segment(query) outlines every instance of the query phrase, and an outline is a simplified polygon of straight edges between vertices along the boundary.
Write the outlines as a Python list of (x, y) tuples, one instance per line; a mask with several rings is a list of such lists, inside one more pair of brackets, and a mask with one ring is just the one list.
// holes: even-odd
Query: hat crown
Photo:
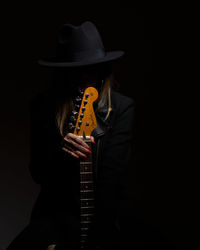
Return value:
[(90, 21), (86, 21), (81, 24), (82, 25), (76, 26), (69, 23), (63, 25), (60, 29), (57, 34), (56, 41), (56, 55), (52, 57), (44, 59), (41, 59), (37, 62), (41, 65), (53, 67), (77, 67), (87, 65), (92, 65), (102, 63), (110, 62), (115, 60), (123, 56), (124, 52), (120, 50), (110, 51), (105, 51), (104, 45), (96, 26)]
[(76, 62), (77, 61), (96, 59), (103, 58), (105, 55), (105, 51), (103, 43), (100, 35), (96, 27), (92, 22), (86, 21), (79, 26), (75, 26), (71, 24), (64, 24), (62, 28), (59, 31), (57, 35), (57, 42), (56, 53), (58, 57), (62, 60), (71, 62), (72, 61)]

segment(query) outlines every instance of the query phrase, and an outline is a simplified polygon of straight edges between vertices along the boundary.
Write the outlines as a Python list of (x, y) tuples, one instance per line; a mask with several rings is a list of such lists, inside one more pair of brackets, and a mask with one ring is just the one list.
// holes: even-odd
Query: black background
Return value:
[[(160, 249), (164, 249), (164, 245), (173, 244), (178, 249), (188, 249), (197, 248), (199, 234), (198, 193), (198, 178), (190, 171), (194, 163), (189, 152), (190, 145), (186, 142), (186, 132), (178, 121), (185, 115), (183, 121), (187, 120), (187, 105), (179, 103), (175, 87), (166, 83), (166, 73), (162, 74), (152, 62), (152, 45), (156, 46), (159, 40), (154, 41), (153, 30), (155, 19), (150, 9), (138, 9), (124, 3), (122, 1), (108, 4), (94, 2), (89, 4), (77, 2), (73, 4), (66, 1), (65, 4), (36, 3), (28, 1), (28, 3), (3, 6), (2, 10), (1, 33), (1, 73), (0, 77), (1, 85), (0, 97), (1, 121), (1, 157), (0, 180), (0, 250), (5, 248), (14, 237), (27, 225), (31, 209), (40, 187), (33, 182), (28, 171), (29, 157), (29, 115), (28, 104), (31, 98), (48, 87), (49, 70), (37, 66), (37, 58), (54, 55), (55, 33), (61, 24), (68, 22), (78, 25), (87, 20), (95, 23), (103, 39), (106, 50), (125, 50), (125, 56), (115, 64), (115, 74), (118, 81), (121, 85), (121, 92), (135, 99), (136, 103), (137, 132), (136, 159), (132, 167), (129, 180), (133, 199), (133, 204), (129, 209), (132, 217), (127, 225), (134, 223), (129, 231), (133, 245), (141, 247), (146, 244), (151, 246), (160, 244)], [(160, 32), (159, 28), (156, 33)]]

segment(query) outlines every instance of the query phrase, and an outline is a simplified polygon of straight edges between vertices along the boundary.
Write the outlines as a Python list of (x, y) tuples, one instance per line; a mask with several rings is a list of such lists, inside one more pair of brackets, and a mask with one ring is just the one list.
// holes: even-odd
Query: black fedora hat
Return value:
[(41, 65), (52, 67), (75, 67), (87, 65), (92, 65), (112, 61), (117, 59), (124, 55), (124, 51), (119, 50), (115, 51), (105, 51), (105, 49), (100, 35), (95, 25), (91, 21), (87, 21), (78, 26), (76, 26), (68, 23), (63, 25), (59, 31), (57, 35), (56, 46), (56, 56), (51, 58), (45, 59), (41, 59), (37, 62)]

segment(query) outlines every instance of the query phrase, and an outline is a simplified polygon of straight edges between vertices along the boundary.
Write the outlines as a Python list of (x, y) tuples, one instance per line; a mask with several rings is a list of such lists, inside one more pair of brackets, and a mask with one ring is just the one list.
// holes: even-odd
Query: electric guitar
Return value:
[[(94, 214), (94, 186), (93, 173), (92, 154), (89, 154), (86, 159), (80, 159), (80, 249), (87, 249), (87, 244), (88, 232), (92, 223)], [(75, 122), (75, 126), (72, 122), (68, 125), (75, 131), (73, 133), (78, 136), (80, 136), (91, 148), (91, 141), (90, 136), (92, 132), (97, 126), (95, 114), (93, 108), (93, 103), (98, 97), (98, 91), (93, 87), (89, 87), (85, 89), (85, 91), (81, 90), (80, 93), (81, 97), (76, 97), (76, 102), (82, 102), (75, 105), (75, 109), (79, 109), (79, 112), (73, 111), (73, 115), (70, 120)]]
[[(86, 159), (82, 158), (80, 160), (80, 249), (88, 250), (87, 243), (89, 230), (93, 221), (94, 213), (94, 182), (93, 173), (92, 154), (88, 154), (88, 156)], [(90, 136), (93, 130), (97, 127), (97, 123), (93, 107), (93, 103), (98, 97), (98, 91), (93, 87), (88, 87), (85, 89), (80, 89), (79, 94), (75, 99), (75, 103), (74, 108), (70, 117), (70, 122), (68, 125), (69, 131), (80, 137), (91, 147), (91, 141)], [(47, 250), (53, 250), (57, 245), (53, 244), (48, 246)], [(94, 250), (100, 248), (97, 245)]]

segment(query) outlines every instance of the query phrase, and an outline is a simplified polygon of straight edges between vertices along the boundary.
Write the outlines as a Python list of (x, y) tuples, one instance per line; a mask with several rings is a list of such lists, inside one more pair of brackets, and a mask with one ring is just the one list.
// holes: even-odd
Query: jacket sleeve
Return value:
[(99, 164), (98, 171), (99, 171), (97, 183), (97, 189), (96, 193), (97, 197), (97, 224), (100, 230), (104, 228), (105, 237), (110, 237), (110, 233), (112, 230), (113, 224), (117, 216), (118, 208), (120, 199), (126, 199), (127, 193), (126, 184), (127, 180), (122, 176), (126, 176), (128, 168), (132, 160), (134, 145), (135, 135), (134, 131), (135, 117), (135, 104), (132, 98), (124, 98), (121, 102), (118, 108), (116, 118), (114, 119), (112, 128), (109, 130), (107, 135), (102, 142), (101, 153), (98, 164)]

